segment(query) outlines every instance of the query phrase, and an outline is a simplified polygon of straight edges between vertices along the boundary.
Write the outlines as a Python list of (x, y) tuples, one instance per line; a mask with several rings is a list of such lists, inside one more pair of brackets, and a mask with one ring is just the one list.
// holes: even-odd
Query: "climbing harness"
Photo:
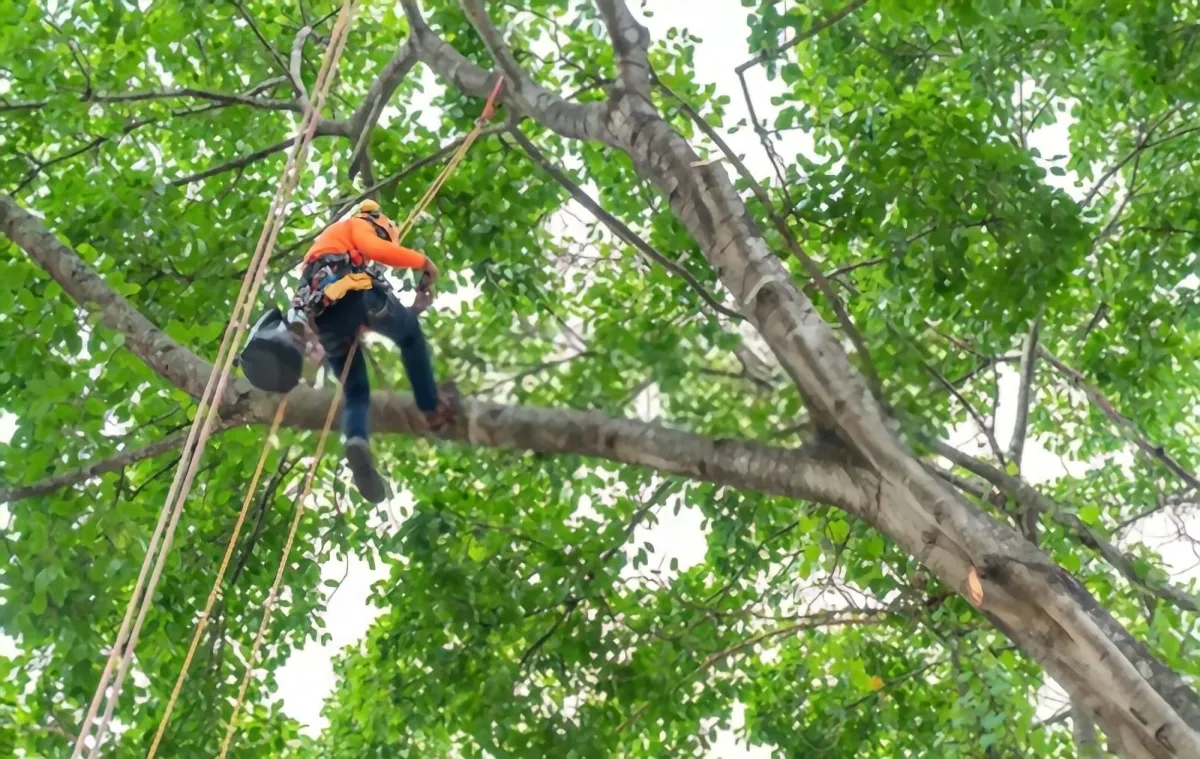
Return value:
[[(222, 743), (218, 759), (225, 759), (236, 731), (239, 716), (256, 663), (258, 654), (275, 605), (297, 531), (299, 526), (339, 403), (343, 386), (356, 350), (360, 349), (360, 341), (356, 340), (351, 347), (326, 417), (294, 514), (272, 586), (264, 604), (263, 616), (245, 664), (245, 669), (233, 710)], [(208, 623), (226, 571), (233, 548), (236, 544), (269, 451), (273, 446), (274, 436), (284, 417), (288, 398), (285, 394), (278, 407), (274, 420), (266, 438), (258, 464), (241, 508), (220, 567), (195, 630), (191, 643), (146, 758), (154, 759), (185, 680), (198, 644)], [(482, 114), (454, 157), (446, 166), (397, 232), (397, 243), (403, 240), (418, 216), (428, 205), (449, 176), (461, 161), (470, 145), (482, 130), (482, 125), (494, 114), (494, 104), (503, 83), (501, 76), (487, 100)], [(280, 314), (278, 309), (272, 309), (256, 324), (255, 331), (263, 336), (272, 335), (279, 338), (279, 329), (287, 330), (287, 319)], [(286, 385), (289, 377), (281, 372), (273, 378), (258, 375), (260, 380), (278, 386)], [(135, 631), (135, 638), (145, 612), (143, 608)], [(296, 358), (287, 358), (287, 367), (294, 366)], [(176, 512), (172, 517), (171, 532), (179, 516)], [(153, 590), (153, 582), (146, 594), (147, 603)], [(347, 0), (342, 10), (344, 15), (352, 0)], [(111, 712), (114, 696), (106, 713), (106, 721)], [(423, 276), (422, 283), (428, 294), (427, 279)], [(156, 568), (155, 583), (161, 569), (161, 564)], [(258, 279), (265, 269), (264, 261)], [(131, 647), (126, 654), (133, 655)], [(243, 371), (248, 365), (243, 361)], [(324, 92), (319, 90), (322, 100)], [(338, 31), (335, 27), (334, 38)]]
[[(313, 88), (313, 96), (306, 104), (296, 138), (284, 169), (284, 177), (274, 197), (265, 223), (237, 297), (212, 369), (183, 449), (183, 453), (154, 530), (121, 625), (74, 745), (71, 759), (78, 759), (91, 737), (89, 759), (96, 759), (102, 747), (113, 712), (132, 661), (139, 635), (167, 558), (172, 539), (209, 437), (214, 427), (235, 355), (234, 349), (245, 333), (245, 327), (284, 219), (284, 210), (299, 181), (300, 174), (320, 120), (319, 114), (333, 80), (333, 73), (344, 49), (354, 9), (353, 0), (344, 0)], [(108, 696), (103, 716), (95, 723), (100, 704)]]

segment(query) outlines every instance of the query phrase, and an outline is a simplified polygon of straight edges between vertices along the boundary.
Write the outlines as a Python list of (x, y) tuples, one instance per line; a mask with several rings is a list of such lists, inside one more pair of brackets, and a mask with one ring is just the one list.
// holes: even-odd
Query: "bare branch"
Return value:
[(38, 496), (91, 479), (102, 474), (121, 470), (138, 462), (155, 457), (179, 447), (185, 442), (188, 430), (180, 430), (142, 447), (95, 460), (80, 468), (73, 471), (52, 476), (33, 484), (0, 490), (0, 503), (10, 503), (26, 498)]
[(1169, 454), (1162, 445), (1153, 443), (1140, 431), (1135, 423), (1118, 411), (1105, 395), (1096, 387), (1088, 383), (1082, 374), (1068, 366), (1058, 359), (1043, 346), (1038, 346), (1038, 354), (1069, 379), (1072, 384), (1079, 389), (1107, 416), (1118, 425), (1145, 455), (1160, 462), (1169, 470), (1184, 481), (1193, 489), (1200, 489), (1200, 484), (1195, 475), (1184, 467)]
[(1028, 418), (1032, 395), (1032, 389), (1036, 368), (1036, 351), (1041, 317), (1040, 313), (1033, 321), (1027, 334), (1021, 358), (1020, 373), (1021, 380), (1018, 395), (1016, 416), (1009, 448), (1009, 459), (1020, 469), (1027, 432)]
[(410, 39), (401, 44), (370, 87), (363, 102), (349, 120), (349, 132), (355, 142), (350, 161), (348, 178), (351, 182), (361, 172), (368, 185), (374, 183), (367, 148), (371, 134), (386, 104), (419, 59), (417, 48)]
[(744, 321), (744, 316), (724, 306), (711, 295), (694, 275), (665, 256), (647, 243), (626, 225), (607, 211), (547, 158), (519, 129), (515, 124), (511, 124), (508, 133), (517, 141), (532, 160), (556, 181), (565, 188), (574, 199), (587, 209), (617, 237), (680, 277), (715, 311), (738, 322)]
[(302, 73), (303, 53), (304, 44), (307, 38), (312, 32), (312, 27), (304, 26), (297, 34), (294, 40), (289, 61), (288, 71), (293, 88), (298, 92), (297, 97), (302, 105), (307, 105), (308, 101), (307, 89), (304, 85)]

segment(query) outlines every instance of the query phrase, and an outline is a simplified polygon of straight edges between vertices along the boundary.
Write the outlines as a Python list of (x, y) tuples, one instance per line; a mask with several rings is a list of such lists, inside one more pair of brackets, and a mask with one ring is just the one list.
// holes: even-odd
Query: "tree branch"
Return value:
[(1072, 734), (1075, 745), (1077, 759), (1103, 759), (1105, 754), (1098, 741), (1095, 727), (1094, 718), (1089, 709), (1078, 699), (1072, 699), (1068, 714), (1072, 723)]
[(861, 8), (866, 4), (866, 0), (855, 0), (839, 11), (816, 23), (806, 31), (799, 34), (791, 40), (774, 49), (761, 51), (752, 58), (737, 66), (734, 71), (739, 75), (756, 65), (770, 60), (795, 47), (837, 23)]
[(648, 55), (650, 40), (649, 31), (635, 19), (629, 10), (625, 0), (594, 0), (605, 22), (612, 42), (621, 84), (624, 89), (649, 101), (650, 97), (649, 89), (651, 72)]
[[(499, 102), (511, 104), (540, 122), (550, 125), (557, 132), (570, 138), (610, 140), (611, 136), (602, 127), (606, 109), (599, 103), (572, 103), (536, 84), (521, 70), (501, 36), (491, 23), (480, 0), (463, 0), (463, 9), (506, 76), (505, 86), (499, 97)], [(473, 64), (433, 33), (422, 17), (416, 0), (400, 0), (412, 29), (411, 34), (423, 60), (437, 73), (463, 92), (476, 97), (486, 97), (495, 85), (496, 77)]]
[(1102, 188), (1119, 170), (1146, 150), (1155, 145), (1161, 144), (1166, 141), (1169, 137), (1152, 144), (1148, 142), (1153, 133), (1180, 110), (1184, 104), (1179, 103), (1169, 109), (1144, 131), (1139, 138), (1132, 151), (1121, 160), (1106, 171), (1086, 194), (1082, 202), (1083, 207), (1089, 206)]
[(180, 447), (187, 438), (188, 429), (177, 431), (143, 447), (118, 453), (101, 459), (95, 460), (76, 470), (51, 476), (33, 484), (0, 490), (0, 503), (10, 503), (26, 498), (43, 495), (58, 489), (83, 482), (99, 475), (120, 470), (144, 460), (154, 458), (166, 452)]
[(351, 183), (360, 172), (368, 185), (374, 182), (367, 148), (371, 134), (384, 107), (419, 59), (418, 50), (409, 38), (398, 47), (397, 51), (381, 71), (369, 89), (363, 102), (349, 119), (349, 133), (356, 143), (351, 156), (348, 177)]
[(738, 322), (745, 321), (741, 314), (726, 307), (705, 289), (704, 285), (685, 269), (669, 259), (646, 242), (626, 225), (607, 211), (593, 199), (563, 171), (553, 164), (520, 130), (515, 124), (510, 124), (508, 132), (521, 146), (532, 161), (568, 191), (573, 198), (590, 212), (617, 237), (646, 256), (682, 278), (701, 298), (710, 307), (717, 312)]
[(298, 97), (306, 97), (305, 89), (291, 77), (290, 69), (279, 52), (263, 34), (252, 16), (248, 13), (239, 0), (230, 0), (241, 17), (246, 21), (253, 33), (266, 49), (279, 68), (280, 72), (288, 76)]
[[(111, 94), (105, 93), (89, 95), (81, 101), (86, 104), (106, 104), (140, 102), (169, 99), (190, 98), (231, 105), (243, 105), (268, 110), (288, 111), (300, 113), (303, 105), (294, 101), (258, 98), (253, 96), (220, 92), (186, 87), (174, 90), (154, 90)], [(32, 110), (46, 106), (52, 101), (48, 99), (43, 100), (0, 105), (0, 112), (16, 110)]]
[(1011, 476), (999, 469), (962, 452), (943, 442), (934, 441), (933, 448), (936, 453), (989, 482), (1010, 495), (1026, 508), (1050, 515), (1055, 521), (1067, 528), (1084, 544), (1098, 553), (1134, 586), (1182, 609), (1200, 613), (1200, 598), (1166, 582), (1158, 583), (1141, 576), (1132, 557), (1125, 554), (1076, 516), (1021, 478)]
[(1020, 368), (1021, 381), (1018, 393), (1016, 417), (1010, 442), (1008, 458), (1020, 469), (1026, 437), (1033, 383), (1036, 370), (1036, 351), (1041, 314), (1033, 320), (1027, 335), (1022, 353)]
[(882, 396), (882, 385), (865, 340), (853, 323), (842, 301), (820, 268), (802, 248), (785, 220), (777, 214), (767, 192), (718, 132), (688, 103), (676, 94), (655, 75), (655, 83), (679, 105), (698, 127), (723, 153), (750, 187), (753, 193), (768, 214), (790, 251), (802, 263), (822, 292), (860, 357), (871, 388), (878, 395)]
[[(172, 180), (169, 184), (174, 187), (180, 187), (231, 171), (242, 169), (273, 154), (287, 150), (294, 144), (296, 138), (292, 137), (248, 154), (216, 165), (199, 172)], [(346, 137), (346, 127), (344, 122), (326, 120), (322, 120), (318, 123), (314, 137), (333, 136)]]
[(1146, 455), (1161, 462), (1165, 467), (1187, 483), (1193, 489), (1200, 489), (1200, 484), (1195, 475), (1180, 464), (1166, 452), (1164, 447), (1149, 440), (1140, 430), (1134, 422), (1117, 410), (1108, 398), (1096, 387), (1088, 383), (1082, 374), (1068, 366), (1058, 359), (1043, 346), (1038, 346), (1038, 354), (1069, 379), (1072, 384), (1083, 392), (1101, 411), (1126, 432), (1138, 448)]
[[(540, 454), (570, 454), (592, 457), (724, 485), (766, 492), (818, 503), (833, 504), (860, 514), (872, 508), (876, 479), (872, 473), (846, 465), (842, 457), (819, 451), (799, 451), (767, 446), (752, 441), (720, 440), (629, 419), (609, 417), (599, 412), (512, 406), (466, 399), (459, 420), (437, 436), (477, 446), (523, 450)], [(69, 248), (43, 228), (40, 222), (10, 199), (0, 195), (0, 229), (44, 269), (83, 307), (99, 315), (101, 325), (125, 335), (125, 345), (168, 381), (197, 398), (201, 395), (212, 365), (168, 337), (116, 293)], [(427, 422), (408, 394), (376, 391), (372, 396), (372, 428), (380, 432), (430, 437)], [(233, 376), (222, 404), (223, 417), (241, 424), (266, 424), (274, 415), (280, 396), (254, 390), (246, 381)], [(300, 386), (291, 392), (284, 424), (300, 429), (322, 429), (334, 391)]]

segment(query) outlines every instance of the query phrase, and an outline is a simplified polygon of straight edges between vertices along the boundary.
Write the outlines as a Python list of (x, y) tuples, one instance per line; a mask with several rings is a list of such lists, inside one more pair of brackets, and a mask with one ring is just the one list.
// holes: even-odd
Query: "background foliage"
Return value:
[[(379, 437), (375, 455), (412, 500), (398, 529), (347, 490), (334, 455), (322, 467), (319, 506), (303, 521), (300, 545), (236, 756), (694, 756), (745, 706), (744, 736), (788, 756), (1075, 756), (1066, 723), (1034, 714), (1044, 675), (957, 597), (931, 583), (885, 539), (834, 510), (586, 462)], [(725, 134), (755, 130), (769, 146), (795, 130), (811, 137), (812, 151), (779, 157), (758, 181), (832, 281), (869, 346), (888, 401), (913, 435), (941, 436), (977, 420), (1003, 443), (1010, 432), (995, 423), (1001, 375), (1014, 367), (1032, 319), (1041, 316), (1040, 343), (1130, 420), (1118, 425), (1062, 371), (1041, 362), (1031, 405), (1030, 435), (1050, 452), (1093, 464), (1041, 486), (1082, 522), (1123, 546), (1135, 570), (1122, 574), (1059, 522), (1043, 517), (1041, 544), (1172, 668), (1195, 677), (1195, 613), (1161, 599), (1164, 563), (1137, 531), (1144, 516), (1186, 518), (1193, 496), (1160, 459), (1134, 451), (1140, 437), (1196, 471), (1197, 321), (1199, 6), (1186, 2), (868, 3), (796, 47), (771, 52), (842, 5), (746, 0), (746, 56), (760, 52), (775, 95), (751, 92), (763, 124), (726, 123), (728, 96), (692, 76), (696, 39), (681, 29), (656, 42), (650, 59), (661, 81)], [(327, 35), (335, 5), (270, 1), (40, 4), (0, 0), (0, 185), (38, 215), (153, 321), (203, 356), (213, 354), (286, 157), (283, 150), (203, 178), (199, 174), (287, 139), (298, 116), (281, 106), (294, 97), (264, 40), (285, 59), (305, 22)], [(424, 318), (441, 374), (471, 393), (513, 403), (644, 415), (704, 434), (799, 444), (807, 432), (799, 397), (744, 329), (713, 311), (677, 273), (641, 257), (584, 216), (562, 227), (567, 193), (507, 136), (481, 139), (408, 242), (436, 258), (453, 294)], [(7, 504), (0, 630), (17, 641), (13, 655), (0, 659), (0, 754), (56, 757), (96, 684), (101, 652), (119, 621), (177, 453), (65, 490)], [(7, 485), (27, 484), (187, 426), (194, 404), (123, 350), (121, 337), (92, 326), (45, 273), (7, 240), (0, 242), (0, 406), (16, 424), (0, 455), (0, 476)], [(261, 429), (233, 429), (211, 443), (142, 643), (111, 756), (142, 756), (179, 665), (257, 455)], [(268, 492), (256, 505), (225, 597), (168, 735), (165, 756), (212, 756), (284, 537), (311, 438), (285, 431)], [(272, 672), (321, 628), (321, 565), (351, 551), (391, 567), (373, 600), (385, 610), (364, 641), (341, 657), (325, 733), (310, 739), (271, 702)], [(527, 69), (547, 85), (586, 101), (614, 76), (610, 46), (589, 4), (514, 0), (492, 10)], [(690, 237), (624, 157), (523, 125), (523, 132), (613, 214), (719, 297), (720, 287)], [(375, 179), (383, 180), (465, 132), (480, 104), (418, 77), (418, 63), (369, 141)], [(363, 189), (348, 178), (350, 140), (319, 138), (264, 299), (284, 297), (287, 269), (338, 203)], [(360, 13), (326, 117), (347, 119), (408, 31), (400, 8), (375, 3)], [(685, 506), (702, 512), (708, 553), (695, 567), (658, 567), (634, 530)], [(454, 2), (424, 2), (428, 22), (469, 58), (491, 69), (487, 53)], [(435, 163), (379, 190), (380, 202), (401, 216), (440, 168)], [(373, 350), (375, 383), (404, 386), (397, 356)], [(677, 129), (708, 145), (672, 96), (655, 89)], [(1070, 143), (1061, 155), (1040, 155), (1037, 135), (1065, 126)], [(775, 250), (785, 250), (760, 202), (749, 200)], [(321, 40), (308, 44), (304, 76), (313, 81)], [(254, 91), (255, 107), (210, 96)], [(810, 289), (831, 324), (830, 302)]]

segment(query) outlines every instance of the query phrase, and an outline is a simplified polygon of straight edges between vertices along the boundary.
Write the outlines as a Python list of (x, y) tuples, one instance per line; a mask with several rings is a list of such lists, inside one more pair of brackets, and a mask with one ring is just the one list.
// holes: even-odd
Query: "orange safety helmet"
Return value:
[(394, 222), (382, 213), (380, 206), (375, 200), (366, 199), (360, 205), (357, 213), (358, 217), (367, 219), (375, 227), (376, 233), (381, 239), (386, 239), (394, 243), (398, 243), (399, 228)]

